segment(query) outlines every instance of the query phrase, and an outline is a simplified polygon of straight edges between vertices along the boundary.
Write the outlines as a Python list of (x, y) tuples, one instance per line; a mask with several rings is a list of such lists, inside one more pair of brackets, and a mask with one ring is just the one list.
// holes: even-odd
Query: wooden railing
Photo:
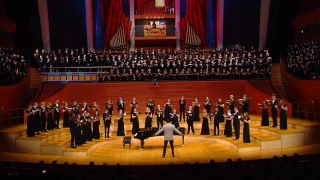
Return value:
[(0, 110), (0, 129), (7, 127), (9, 127), (15, 125), (23, 124), (24, 122), (24, 109), (22, 108), (15, 108), (17, 109)]
[(318, 111), (319, 107), (319, 103), (314, 101), (313, 103), (297, 102), (292, 102), (292, 117), (298, 118), (301, 119), (316, 121), (320, 121), (320, 112)]

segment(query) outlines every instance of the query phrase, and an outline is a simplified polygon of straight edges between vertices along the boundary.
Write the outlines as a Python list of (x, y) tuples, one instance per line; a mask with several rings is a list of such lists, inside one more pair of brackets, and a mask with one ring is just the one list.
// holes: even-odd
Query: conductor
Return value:
[(170, 143), (170, 145), (172, 153), (172, 157), (175, 157), (174, 153), (173, 138), (174, 132), (176, 132), (178, 134), (183, 136), (183, 134), (177, 129), (175, 127), (170, 121), (166, 121), (169, 122), (163, 126), (156, 134), (155, 132), (155, 136), (159, 135), (160, 133), (164, 132), (164, 143), (163, 154), (162, 158), (164, 158), (166, 153), (166, 150), (168, 142)]

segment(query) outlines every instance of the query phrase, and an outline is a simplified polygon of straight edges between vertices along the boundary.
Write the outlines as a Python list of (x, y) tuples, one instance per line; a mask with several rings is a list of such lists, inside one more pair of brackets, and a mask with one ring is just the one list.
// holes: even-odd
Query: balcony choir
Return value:
[(58, 71), (76, 71), (67, 67), (112, 66), (112, 68), (99, 72), (99, 80), (104, 81), (142, 81), (151, 80), (155, 78), (159, 80), (178, 80), (219, 79), (234, 78), (232, 79), (249, 78), (266, 78), (270, 77), (271, 68), (270, 67), (272, 61), (270, 56), (268, 50), (259, 50), (252, 48), (239, 47), (237, 48), (220, 50), (214, 49), (210, 51), (192, 50), (177, 51), (165, 50), (154, 50), (150, 51), (141, 49), (129, 52), (96, 51), (88, 51), (84, 49), (72, 49), (58, 50), (49, 52), (44, 50), (36, 50), (34, 54), (34, 58), (39, 64), (39, 68), (47, 68), (42, 71), (49, 71), (48, 67), (63, 67)]
[[(75, 148), (89, 141), (100, 138), (100, 128), (99, 106), (95, 101), (92, 106), (84, 102), (81, 109), (75, 100), (70, 108), (67, 102), (63, 102), (63, 106), (59, 106), (59, 100), (56, 100), (54, 106), (50, 103), (41, 102), (39, 107), (38, 103), (28, 106), (26, 111), (27, 121), (27, 136), (32, 137), (38, 134), (59, 129), (59, 121), (56, 117), (60, 117), (60, 112), (62, 109), (63, 119), (63, 127), (69, 127), (71, 135), (71, 147)], [(220, 135), (220, 123), (225, 121), (224, 135), (227, 137), (233, 137), (232, 128), (233, 127), (235, 134), (234, 140), (239, 140), (240, 134), (240, 120), (243, 124), (243, 142), (250, 143), (250, 133), (249, 100), (245, 94), (242, 99), (238, 99), (239, 104), (243, 109), (242, 115), (236, 107), (233, 95), (230, 95), (230, 99), (224, 103), (220, 97), (216, 103), (215, 111), (211, 114), (211, 110), (212, 104), (208, 97), (205, 98), (202, 119), (201, 135), (210, 135), (209, 121), (213, 116), (214, 136)], [(163, 121), (168, 119), (176, 128), (180, 127), (181, 117), (185, 115), (188, 128), (188, 135), (191, 131), (194, 135), (194, 123), (200, 115), (200, 103), (196, 97), (192, 103), (192, 106), (189, 106), (187, 112), (185, 109), (186, 101), (183, 96), (177, 102), (182, 113), (178, 114), (176, 109), (171, 110), (173, 105), (169, 98), (164, 105), (164, 112), (160, 105), (154, 110), (155, 103), (150, 97), (147, 101), (145, 113), (145, 119), (144, 126), (147, 130), (151, 130), (154, 115), (157, 122), (157, 129), (163, 128)], [(269, 126), (268, 106), (271, 106), (273, 121), (273, 127), (277, 127), (277, 114), (280, 110), (280, 130), (287, 130), (287, 107), (284, 100), (280, 100), (280, 104), (278, 107), (278, 102), (274, 93), (271, 100), (265, 100), (262, 104), (258, 103), (262, 110), (261, 126)], [(110, 127), (112, 123), (113, 102), (108, 98), (102, 118), (104, 126), (104, 138), (110, 138)], [(118, 124), (117, 136), (124, 136), (126, 135), (124, 126), (125, 122), (124, 118), (126, 114), (124, 111), (125, 107), (125, 102), (121, 96), (117, 102), (118, 108), (117, 116)], [(132, 134), (136, 134), (139, 129), (139, 117), (141, 113), (137, 111), (138, 103), (134, 97), (131, 103), (131, 111), (130, 120), (132, 124)], [(227, 104), (227, 114), (224, 113), (224, 104)], [(89, 112), (92, 112), (92, 117)]]

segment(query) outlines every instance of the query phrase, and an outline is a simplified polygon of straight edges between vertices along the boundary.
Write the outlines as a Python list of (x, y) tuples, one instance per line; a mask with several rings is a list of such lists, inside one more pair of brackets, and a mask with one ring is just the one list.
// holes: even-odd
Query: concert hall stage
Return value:
[[(68, 163), (87, 164), (92, 160), (97, 164), (106, 163), (112, 165), (118, 163), (125, 165), (146, 165), (167, 164), (171, 163), (178, 164), (182, 164), (186, 162), (193, 163), (195, 162), (206, 163), (213, 159), (217, 162), (224, 162), (229, 158), (235, 159), (239, 157), (245, 160), (272, 158), (274, 155), (281, 156), (284, 154), (291, 155), (295, 153), (302, 154), (312, 154), (320, 152), (320, 123), (289, 118), (288, 123), (288, 130), (280, 130), (279, 128), (263, 127), (260, 126), (260, 115), (251, 115), (252, 123), (250, 129), (252, 143), (246, 144), (242, 142), (242, 129), (240, 141), (234, 141), (233, 138), (227, 138), (222, 136), (224, 129), (224, 123), (220, 123), (220, 136), (212, 136), (213, 132), (213, 123), (210, 124), (210, 131), (211, 135), (199, 135), (201, 130), (201, 122), (195, 122), (195, 135), (191, 134), (185, 136), (185, 146), (182, 148), (182, 139), (179, 137), (175, 137), (175, 158), (171, 158), (171, 152), (168, 146), (166, 158), (162, 159), (163, 136), (149, 138), (146, 142), (144, 150), (140, 152), (140, 141), (133, 138), (133, 144), (131, 148), (127, 145), (124, 149), (122, 143), (123, 137), (117, 137), (117, 122), (111, 125), (111, 138), (104, 139), (103, 125), (100, 125), (101, 139), (90, 142), (75, 149), (70, 149), (70, 134), (68, 128), (63, 128), (52, 132), (48, 132), (32, 137), (26, 137), (26, 125), (21, 125), (0, 130), (0, 161), (13, 162), (29, 162), (36, 163), (42, 160), (46, 163), (50, 163), (56, 159), (59, 163), (70, 162)], [(131, 123), (125, 123), (126, 134), (131, 137)], [(180, 122), (180, 126), (188, 128), (185, 122)], [(141, 117), (139, 125), (144, 125), (144, 121)], [(129, 122), (128, 116), (124, 121)]]

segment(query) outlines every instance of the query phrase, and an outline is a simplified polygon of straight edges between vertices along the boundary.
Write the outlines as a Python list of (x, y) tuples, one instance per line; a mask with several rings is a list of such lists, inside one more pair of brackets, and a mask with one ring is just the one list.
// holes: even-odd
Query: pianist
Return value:
[(164, 132), (164, 141), (163, 156), (162, 156), (164, 159), (166, 152), (166, 150), (168, 142), (170, 143), (170, 145), (172, 153), (172, 157), (175, 157), (174, 153), (173, 138), (174, 132), (176, 132), (178, 134), (183, 136), (183, 134), (177, 129), (176, 129), (174, 125), (169, 122), (171, 121), (167, 121), (168, 123), (161, 128), (155, 135), (156, 136), (163, 132)]

